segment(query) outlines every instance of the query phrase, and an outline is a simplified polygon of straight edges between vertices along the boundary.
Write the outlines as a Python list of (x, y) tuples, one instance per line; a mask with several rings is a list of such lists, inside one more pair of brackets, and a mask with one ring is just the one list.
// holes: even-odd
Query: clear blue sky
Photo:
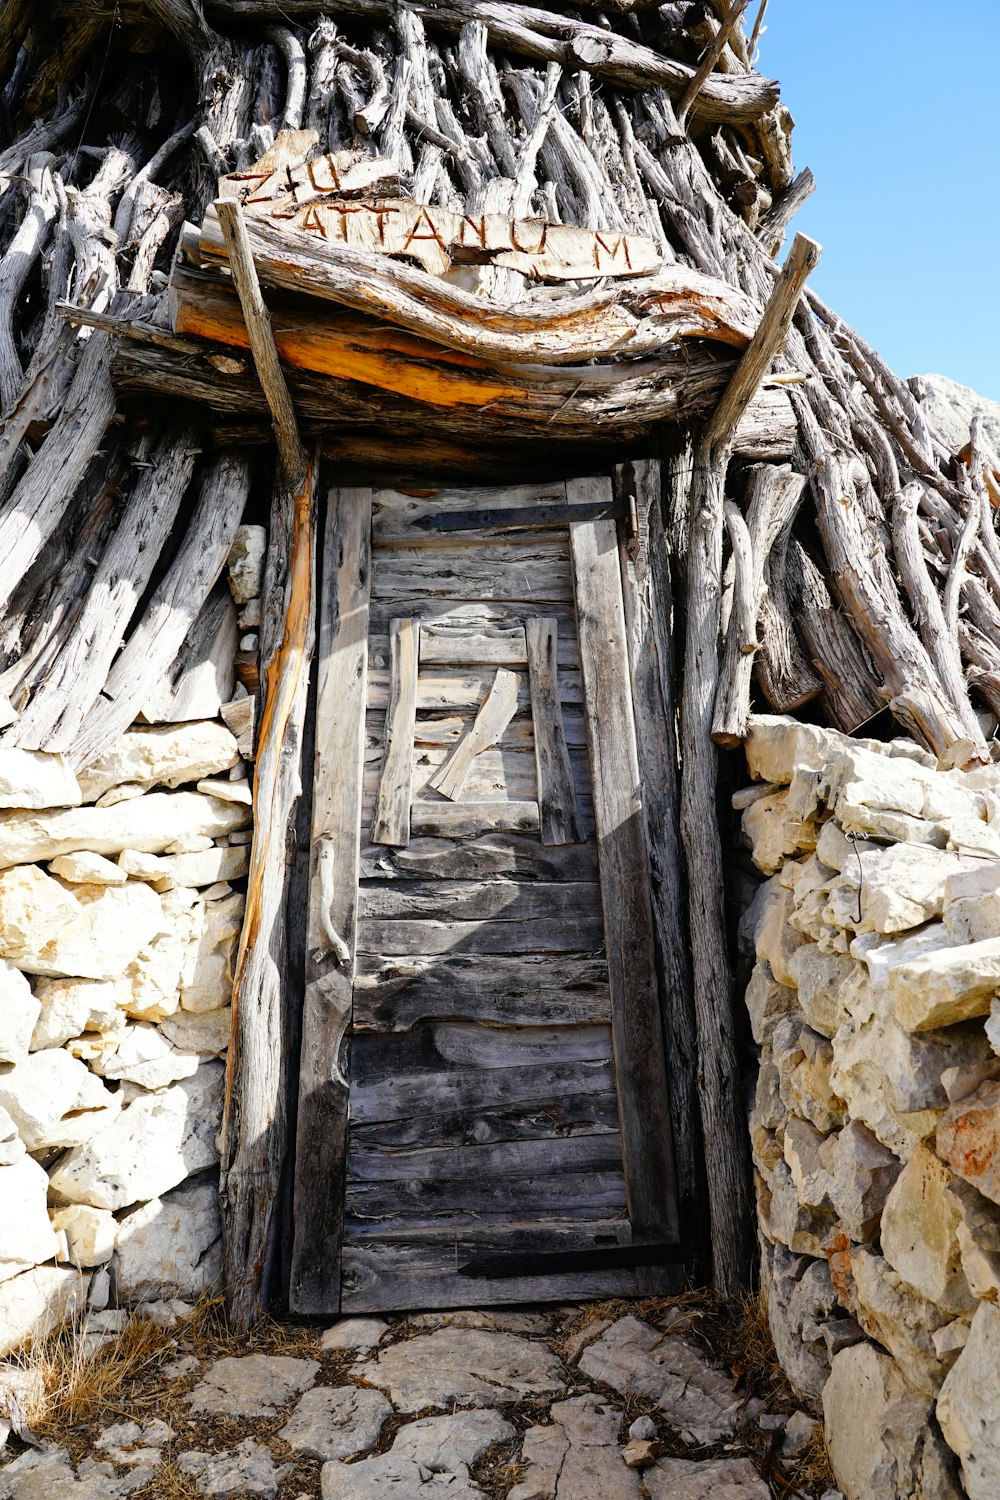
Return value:
[(1000, 401), (1000, 83), (1000, 0), (770, 0), (759, 50), (759, 70), (781, 81), (782, 96), (796, 120), (793, 142), (796, 168), (812, 167), (818, 189), (793, 223), (824, 245), (823, 259), (812, 279), (817, 291), (865, 337), (900, 375), (941, 372)]

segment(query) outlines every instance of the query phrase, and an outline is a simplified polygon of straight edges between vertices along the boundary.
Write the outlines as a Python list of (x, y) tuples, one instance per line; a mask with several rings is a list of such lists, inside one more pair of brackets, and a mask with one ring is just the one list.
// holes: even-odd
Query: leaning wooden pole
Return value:
[(717, 754), (710, 735), (719, 674), (721, 584), (726, 476), (736, 425), (783, 345), (807, 277), (819, 258), (820, 247), (804, 236), (797, 236), (755, 335), (696, 447), (692, 483), (688, 554), (686, 643), (682, 695), (681, 740), (682, 763), (681, 828), (688, 871), (688, 894), (698, 1052), (698, 1091), (702, 1118), (711, 1223), (713, 1284), (721, 1296), (736, 1296), (745, 1286), (751, 1258), (752, 1212), (747, 1133), (743, 1110), (723, 898), (723, 855), (716, 808)]
[(254, 781), (254, 828), (245, 916), (236, 965), (231, 1036), (227, 1065), (220, 1191), (223, 1229), (223, 1273), (228, 1316), (233, 1329), (245, 1332), (267, 1307), (276, 1240), (276, 1214), (287, 1145), (287, 1072), (282, 1019), (286, 961), (285, 898), (291, 860), (287, 837), (294, 805), (301, 791), (301, 748), (314, 629), (316, 461), (302, 450), (291, 402), (277, 358), (238, 205), (220, 205), (220, 215), (231, 251), (230, 265), (246, 320), (258, 374), (272, 413), (279, 456), (271, 513), (261, 638), (263, 697)]

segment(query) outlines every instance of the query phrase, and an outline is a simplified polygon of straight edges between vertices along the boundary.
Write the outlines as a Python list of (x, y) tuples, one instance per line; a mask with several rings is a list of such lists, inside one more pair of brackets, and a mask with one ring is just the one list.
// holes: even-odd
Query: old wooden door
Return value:
[(634, 735), (616, 530), (610, 481), (589, 480), (495, 491), (341, 489), (330, 494), (322, 567), (310, 926), (297, 1140), (291, 1304), (306, 1313), (451, 1306), (653, 1291), (665, 1285), (657, 1248), (677, 1238), (664, 1064), (652, 943), (647, 853)]

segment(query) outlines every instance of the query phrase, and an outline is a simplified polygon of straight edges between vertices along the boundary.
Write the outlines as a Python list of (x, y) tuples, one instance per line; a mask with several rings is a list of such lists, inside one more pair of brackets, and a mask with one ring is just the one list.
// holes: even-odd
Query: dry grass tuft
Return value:
[(124, 1388), (153, 1372), (176, 1351), (171, 1332), (145, 1319), (131, 1318), (121, 1332), (96, 1349), (88, 1339), (86, 1318), (32, 1343), (12, 1361), (38, 1380), (41, 1393), (26, 1413), (29, 1423), (40, 1436), (58, 1437), (68, 1429), (106, 1418), (109, 1411), (114, 1411)]

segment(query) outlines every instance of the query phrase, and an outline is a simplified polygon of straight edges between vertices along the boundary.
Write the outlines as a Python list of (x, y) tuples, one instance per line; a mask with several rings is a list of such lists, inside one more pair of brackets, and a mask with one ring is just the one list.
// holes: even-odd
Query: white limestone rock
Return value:
[(937, 1403), (936, 1414), (946, 1440), (960, 1460), (968, 1500), (994, 1500), (1000, 1492), (1000, 1309), (992, 1302), (982, 1301), (976, 1311), (968, 1341), (945, 1380)]
[(0, 1166), (8, 1166), (22, 1159), (25, 1154), (26, 1148), (18, 1133), (16, 1124), (6, 1109), (0, 1107)]
[(429, 1405), (448, 1405), (452, 1400), (483, 1407), (499, 1402), (556, 1395), (562, 1388), (565, 1380), (557, 1357), (543, 1344), (513, 1335), (445, 1326), (431, 1334), (418, 1336), (383, 1350), (374, 1358), (355, 1366), (353, 1372), (374, 1387), (385, 1390), (398, 1410), (411, 1413)]
[(934, 1143), (938, 1154), (957, 1176), (969, 1182), (982, 1194), (995, 1203), (1000, 1203), (1000, 1082), (987, 1082), (949, 1108), (940, 1119)]
[(198, 1012), (179, 1011), (163, 1020), (159, 1028), (162, 1034), (182, 1052), (193, 1052), (203, 1059), (217, 1057), (225, 1053), (229, 1046), (232, 1020), (232, 1005), (227, 1005), (210, 1011)]
[(922, 410), (930, 425), (954, 453), (958, 454), (970, 442), (972, 418), (978, 414), (982, 419), (984, 436), (992, 450), (1000, 450), (1000, 406), (994, 401), (980, 395), (974, 390), (946, 376), (934, 374), (912, 376), (910, 382), (919, 399)]
[(41, 1007), (28, 981), (16, 966), (6, 959), (0, 959), (0, 1064), (17, 1062), (27, 1054)]
[(0, 1104), (15, 1122), (20, 1136), (29, 1152), (77, 1145), (95, 1133), (105, 1130), (119, 1115), (120, 1101), (89, 1069), (63, 1049), (54, 1048), (30, 1054), (0, 1076)]
[(788, 968), (795, 981), (799, 1006), (810, 1026), (822, 1035), (831, 1038), (845, 1019), (844, 994), (858, 984), (860, 966), (856, 960), (846, 955), (825, 953), (812, 944), (805, 944), (792, 955)]
[(888, 995), (888, 976), (897, 968), (918, 958), (957, 946), (954, 937), (942, 922), (933, 922), (908, 936), (885, 942), (875, 933), (864, 934), (852, 941), (850, 953), (866, 965), (873, 990), (876, 996)]
[(798, 1002), (795, 990), (776, 981), (768, 963), (755, 965), (744, 998), (750, 1018), (752, 1035), (759, 1047), (768, 1043), (775, 1026), (783, 1018), (798, 1011)]
[(126, 1003), (127, 1013), (134, 1019), (158, 1022), (175, 1013), (179, 1008), (181, 983), (192, 978), (202, 914), (195, 891), (174, 888), (159, 897), (163, 916), (161, 930), (139, 953), (127, 970), (126, 979), (130, 987), (130, 995)]
[(823, 1397), (825, 1440), (835, 1476), (847, 1500), (961, 1500), (950, 1458), (934, 1427), (929, 1402), (912, 1391), (893, 1360), (869, 1343), (862, 1343), (837, 1353)]
[(794, 930), (790, 924), (794, 898), (792, 892), (782, 885), (779, 877), (773, 877), (761, 885), (744, 919), (752, 936), (757, 964), (768, 964), (775, 980), (782, 985), (794, 988), (795, 982), (790, 969), (791, 958), (794, 952), (805, 943), (806, 938)]
[(1000, 861), (983, 865), (983, 861), (977, 861), (977, 867), (949, 880), (946, 884), (943, 920), (958, 943), (968, 943), (1000, 938)]
[(127, 1081), (149, 1090), (159, 1090), (195, 1074), (202, 1061), (197, 1053), (180, 1051), (156, 1026), (142, 1023), (127, 1026), (114, 1049), (106, 1052), (92, 1064), (94, 1071), (108, 1080)]
[(196, 789), (201, 793), (219, 798), (220, 800), (238, 802), (250, 808), (253, 804), (252, 790), (246, 779), (230, 780), (223, 780), (215, 778), (198, 781)]
[(919, 1146), (905, 1166), (888, 1196), (882, 1217), (880, 1234), (883, 1256), (901, 1278), (937, 1306), (956, 1315), (972, 1311), (976, 1303), (963, 1274), (957, 1231), (960, 1215), (957, 1199), (947, 1191), (954, 1178), (937, 1156), (925, 1146)]
[(777, 1024), (772, 1039), (773, 1058), (779, 1074), (781, 1098), (788, 1110), (811, 1122), (821, 1133), (827, 1134), (841, 1126), (844, 1120), (844, 1100), (837, 1091), (833, 1075), (835, 1055), (830, 1041), (807, 1026), (801, 1026), (791, 1017)]
[(261, 595), (267, 547), (267, 532), (264, 526), (242, 525), (238, 529), (227, 560), (229, 586), (235, 605), (244, 606)]
[(60, 1046), (88, 1032), (112, 1034), (122, 1032), (125, 1024), (124, 1007), (131, 991), (123, 980), (105, 980), (38, 977), (33, 990), (40, 1009), (31, 1039), (31, 1051)]
[(809, 1123), (795, 1116), (789, 1116), (785, 1124), (783, 1139), (783, 1157), (789, 1168), (796, 1194), (801, 1204), (813, 1208), (830, 1208), (831, 1176), (821, 1153), (825, 1142), (829, 1139)]
[(199, 923), (190, 967), (181, 974), (180, 1003), (184, 1010), (192, 1012), (214, 1011), (231, 999), (237, 947), (244, 914), (245, 898), (237, 892), (221, 900), (202, 903), (195, 911)]
[(214, 838), (244, 828), (250, 823), (249, 810), (239, 804), (223, 803), (196, 792), (154, 792), (111, 807), (86, 806), (75, 809), (50, 812), (17, 811), (9, 813), (0, 823), (0, 869), (36, 861), (50, 861), (60, 855), (83, 851), (116, 856), (126, 849), (158, 853), (183, 836), (202, 835)]
[[(894, 935), (920, 926), (943, 913), (947, 880), (972, 867), (972, 860), (957, 853), (903, 843), (888, 847), (859, 847), (857, 860), (846, 864), (836, 887), (844, 892), (852, 919), (849, 925), (860, 931), (876, 931), (884, 935)], [(862, 917), (856, 919), (859, 906)]]
[(192, 1412), (229, 1417), (268, 1417), (287, 1406), (307, 1389), (313, 1386), (320, 1367), (317, 1361), (293, 1357), (256, 1354), (242, 1357), (226, 1357), (215, 1362), (187, 1398)]
[(960, 1254), (962, 1272), (974, 1297), (1000, 1303), (1000, 1211), (971, 1185), (958, 1179), (952, 1179), (948, 1189), (957, 1213), (956, 1233)]
[(168, 891), (177, 886), (194, 888), (209, 887), (218, 882), (238, 880), (246, 876), (249, 866), (249, 850), (246, 846), (222, 847), (213, 844), (206, 850), (174, 854), (156, 855), (125, 851), (118, 857), (121, 870), (153, 884), (158, 891)]
[[(931, 1104), (913, 1110), (897, 1109), (886, 1066), (892, 1061), (888, 1043), (891, 1039), (890, 1029), (873, 1022), (865, 1026), (844, 1025), (837, 1033), (832, 1042), (833, 1057), (830, 1069), (830, 1085), (844, 1102), (848, 1116), (868, 1127), (880, 1142), (902, 1159), (908, 1158), (919, 1143), (933, 1133), (941, 1112), (940, 1105)], [(894, 1067), (894, 1082), (906, 1082), (905, 1070)], [(932, 1079), (932, 1087), (938, 1093), (942, 1093), (939, 1076)]]
[(943, 1027), (989, 1014), (992, 998), (1000, 986), (1000, 937), (954, 948), (929, 953), (893, 968), (888, 975), (888, 992), (894, 1003), (897, 1021), (909, 1031), (921, 1031)]
[(774, 875), (787, 860), (815, 850), (818, 834), (818, 824), (810, 817), (803, 818), (792, 802), (790, 790), (776, 789), (773, 793), (755, 800), (744, 812), (742, 822), (743, 835), (749, 842), (755, 864), (767, 875)]
[(50, 874), (70, 884), (101, 885), (125, 885), (128, 874), (116, 864), (102, 855), (81, 851), (76, 853), (62, 855), (51, 861), (48, 867)]
[(209, 721), (130, 728), (112, 745), (78, 774), (83, 801), (93, 802), (110, 789), (125, 784), (138, 786), (144, 790), (153, 786), (176, 787), (231, 768), (240, 762), (236, 739), (225, 726), (214, 720)]
[(937, 1307), (900, 1278), (884, 1258), (863, 1247), (852, 1247), (850, 1255), (850, 1285), (848, 1295), (851, 1311), (867, 1334), (879, 1342), (894, 1356), (909, 1384), (929, 1397), (936, 1396), (953, 1357), (939, 1357), (932, 1335), (952, 1320), (951, 1314)]
[(103, 1264), (110, 1259), (114, 1251), (117, 1223), (109, 1211), (88, 1205), (77, 1204), (55, 1210), (52, 1215), (52, 1227), (61, 1241), (59, 1259), (81, 1267), (92, 1267)]
[(780, 1242), (772, 1247), (764, 1243), (761, 1248), (761, 1281), (767, 1300), (768, 1320), (779, 1361), (798, 1397), (813, 1411), (817, 1411), (821, 1393), (830, 1371), (830, 1355), (822, 1332), (834, 1320), (842, 1320), (843, 1314), (838, 1311), (838, 1298), (827, 1261), (793, 1254)]
[(30, 1156), (23, 1156), (18, 1162), (0, 1168), (0, 1282), (8, 1279), (56, 1256), (58, 1245), (46, 1208), (48, 1181), (45, 1171)]
[(116, 979), (160, 928), (162, 920), (160, 904), (146, 887), (133, 881), (123, 887), (103, 886), (74, 886), (69, 889), (34, 865), (25, 865), (0, 873), (0, 955), (13, 961), (22, 970), (39, 975)]
[(620, 1318), (582, 1353), (578, 1366), (584, 1374), (624, 1394), (640, 1394), (653, 1398), (672, 1424), (690, 1441), (710, 1444), (731, 1433), (738, 1420), (743, 1398), (733, 1391), (731, 1378), (710, 1366), (702, 1352), (680, 1335), (665, 1335), (631, 1315)]
[(824, 1255), (828, 1244), (832, 1241), (836, 1226), (832, 1210), (807, 1206), (800, 1202), (791, 1171), (785, 1159), (775, 1162), (772, 1172), (772, 1198), (767, 1210), (766, 1223), (771, 1237), (779, 1240), (795, 1253), (819, 1257)]
[(850, 1120), (840, 1132), (826, 1139), (820, 1147), (821, 1160), (828, 1170), (827, 1191), (843, 1231), (855, 1242), (868, 1243), (877, 1235), (886, 1199), (902, 1168), (901, 1161), (858, 1120)]
[(217, 1134), (221, 1117), (223, 1070), (219, 1063), (205, 1063), (194, 1076), (168, 1089), (139, 1097), (129, 1104), (110, 1126), (61, 1158), (50, 1178), (50, 1187), (56, 1202), (63, 1204), (78, 1202), (115, 1210), (159, 1197), (193, 1174), (218, 1162)]
[(80, 785), (70, 766), (61, 754), (0, 746), (0, 809), (39, 809), (78, 806), (83, 799)]
[(744, 745), (749, 770), (753, 779), (788, 785), (797, 767), (819, 770), (829, 761), (840, 754), (847, 740), (838, 732), (783, 716), (771, 715), (750, 715)]
[(122, 1215), (118, 1221), (113, 1270), (119, 1301), (130, 1305), (162, 1299), (184, 1298), (194, 1300), (218, 1286), (221, 1275), (221, 1231), (218, 1185), (213, 1174), (179, 1187)]
[(90, 1279), (88, 1274), (73, 1269), (40, 1264), (33, 1269), (0, 1283), (0, 1356), (16, 1349), (28, 1339), (42, 1337), (85, 1306)]
[(278, 1436), (297, 1453), (327, 1462), (354, 1457), (375, 1445), (386, 1420), (392, 1413), (392, 1406), (381, 1392), (350, 1386), (323, 1386), (306, 1391)]

